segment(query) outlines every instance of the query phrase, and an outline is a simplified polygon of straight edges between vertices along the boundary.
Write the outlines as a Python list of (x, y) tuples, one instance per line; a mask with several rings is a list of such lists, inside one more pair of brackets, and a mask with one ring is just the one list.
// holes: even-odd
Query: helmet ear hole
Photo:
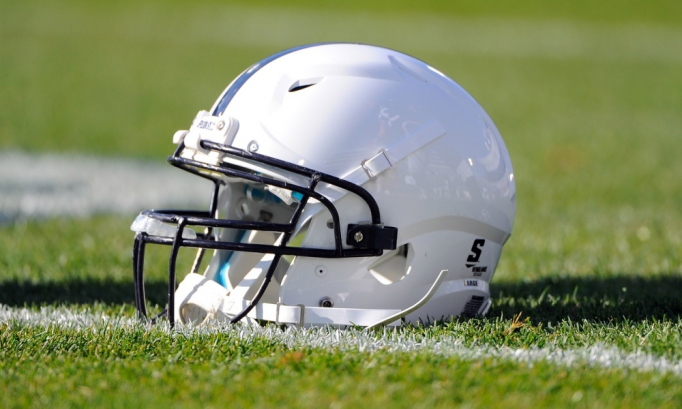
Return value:
[(385, 253), (369, 266), (369, 271), (381, 284), (388, 285), (400, 281), (406, 277), (410, 271), (413, 254), (412, 246), (408, 242), (394, 250)]

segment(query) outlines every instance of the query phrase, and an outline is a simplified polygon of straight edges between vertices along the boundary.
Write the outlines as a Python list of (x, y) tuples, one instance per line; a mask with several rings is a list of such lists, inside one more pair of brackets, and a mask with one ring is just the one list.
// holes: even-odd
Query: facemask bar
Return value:
[[(167, 315), (170, 325), (174, 326), (175, 317), (176, 263), (180, 247), (193, 247), (199, 249), (191, 272), (196, 272), (206, 249), (254, 252), (274, 255), (265, 277), (251, 303), (230, 321), (234, 323), (242, 319), (257, 304), (270, 282), (282, 255), (300, 256), (324, 258), (363, 257), (381, 256), (384, 250), (396, 249), (397, 229), (382, 225), (377, 203), (367, 191), (358, 185), (336, 177), (274, 158), (250, 152), (206, 140), (200, 142), (203, 148), (220, 152), (224, 156), (231, 156), (266, 165), (307, 177), (309, 181), (307, 186), (297, 185), (257, 174), (226, 164), (219, 166), (181, 157), (184, 143), (180, 142), (174, 154), (168, 158), (168, 163), (214, 182), (214, 188), (209, 212), (196, 211), (154, 210), (142, 211), (141, 215), (160, 222), (177, 226), (174, 236), (154, 235), (141, 230), (136, 233), (133, 249), (133, 263), (136, 305), (141, 319), (147, 320), (146, 298), (144, 287), (144, 254), (147, 243), (172, 246), (169, 264), (168, 309), (157, 317)], [(201, 172), (201, 170), (289, 190), (301, 194), (301, 199), (288, 223), (255, 222), (246, 220), (216, 219), (219, 189), (225, 182), (221, 177)], [(318, 200), (329, 212), (333, 220), (334, 249), (319, 249), (286, 246), (310, 197)], [(328, 198), (314, 190), (321, 181), (345, 190), (358, 196), (367, 204), (371, 217), (371, 224), (349, 224), (346, 243), (354, 248), (343, 249), (339, 215), (335, 207)], [(267, 245), (222, 241), (212, 232), (216, 228), (280, 232), (283, 236), (277, 245)], [(183, 234), (188, 227), (205, 227), (204, 233), (197, 233), (196, 238), (186, 238)]]

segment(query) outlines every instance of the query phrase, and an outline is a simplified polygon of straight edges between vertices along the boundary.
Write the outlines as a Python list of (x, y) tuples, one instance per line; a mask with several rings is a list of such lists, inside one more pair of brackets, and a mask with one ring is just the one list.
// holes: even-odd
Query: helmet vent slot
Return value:
[(290, 91), (288, 92), (295, 92), (304, 89), (316, 84), (307, 84), (305, 85), (300, 85), (294, 86), (288, 90)]
[(306, 79), (302, 79), (295, 82), (289, 87), (289, 92), (296, 92), (312, 86), (317, 84), (322, 81), (323, 78), (310, 78)]

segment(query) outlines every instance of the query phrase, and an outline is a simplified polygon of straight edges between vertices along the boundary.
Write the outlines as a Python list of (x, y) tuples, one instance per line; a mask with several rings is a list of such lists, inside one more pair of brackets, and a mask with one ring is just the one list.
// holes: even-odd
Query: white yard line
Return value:
[(142, 209), (182, 206), (207, 209), (212, 189), (210, 183), (161, 161), (156, 162), (49, 153), (41, 154), (32, 154), (16, 151), (0, 152), (0, 221), (27, 218), (58, 216), (85, 217), (101, 213), (130, 214), (131, 218)]
[[(265, 337), (282, 343), (293, 349), (307, 347), (361, 351), (369, 353), (382, 350), (394, 352), (430, 352), (445, 356), (452, 356), (472, 361), (490, 358), (515, 362), (528, 365), (543, 362), (569, 367), (585, 366), (609, 369), (619, 369), (643, 372), (652, 372), (682, 376), (682, 360), (673, 360), (653, 355), (640, 350), (626, 351), (609, 345), (599, 344), (585, 348), (563, 349), (554, 347), (521, 349), (483, 345), (473, 346), (465, 346), (460, 337), (453, 335), (424, 340), (418, 340), (403, 336), (394, 330), (386, 329), (381, 334), (365, 332), (361, 330), (336, 330), (328, 328), (298, 329), (281, 330), (272, 326), (266, 327), (242, 325), (233, 326), (224, 325), (213, 327), (191, 328), (180, 329), (184, 332), (194, 331), (208, 333), (215, 332), (236, 331), (240, 339), (247, 341), (256, 338)], [(56, 308), (45, 307), (38, 311), (19, 308), (11, 308), (0, 305), (0, 323), (18, 323), (24, 325), (47, 327), (52, 326), (75, 330), (91, 330), (112, 325), (126, 329), (139, 328), (140, 324), (136, 319), (129, 317), (114, 317), (85, 311), (75, 312), (63, 307)]]

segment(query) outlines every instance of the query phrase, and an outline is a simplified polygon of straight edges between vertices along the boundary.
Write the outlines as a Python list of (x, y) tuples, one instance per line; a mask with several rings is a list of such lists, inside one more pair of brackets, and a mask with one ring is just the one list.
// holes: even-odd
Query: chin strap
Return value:
[[(435, 293), (443, 281), (448, 270), (442, 270), (427, 293), (415, 304), (405, 310), (393, 309), (369, 309), (310, 307), (302, 305), (289, 305), (260, 302), (247, 314), (248, 318), (274, 322), (278, 325), (282, 324), (295, 325), (299, 327), (314, 325), (335, 325), (362, 326), (370, 329), (385, 325), (392, 326), (399, 326), (403, 317), (416, 310), (426, 303)], [(200, 325), (211, 320), (226, 321), (245, 309), (250, 302), (240, 297), (230, 297), (226, 289), (216, 282), (198, 274), (190, 273), (179, 285), (176, 295), (176, 316), (179, 322), (187, 323), (191, 322), (196, 325)]]
[(175, 315), (177, 322), (189, 323), (191, 322), (196, 325), (200, 325), (208, 321), (227, 317), (219, 317), (220, 308), (223, 301), (227, 296), (228, 292), (226, 288), (214, 281), (206, 279), (203, 275), (190, 272), (180, 284), (176, 292)]

